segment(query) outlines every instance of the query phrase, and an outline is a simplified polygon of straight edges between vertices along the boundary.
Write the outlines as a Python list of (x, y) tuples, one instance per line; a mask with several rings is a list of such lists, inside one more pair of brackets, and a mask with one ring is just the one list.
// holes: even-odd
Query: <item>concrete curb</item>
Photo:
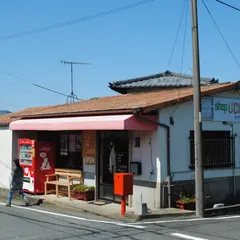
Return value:
[(47, 199), (43, 199), (45, 198), (40, 196), (42, 195), (34, 195), (34, 196), (27, 194), (27, 197), (30, 197), (28, 198), (34, 200), (38, 199), (42, 199), (44, 204), (47, 204), (55, 206), (60, 207), (71, 210), (79, 211), (83, 213), (87, 213), (98, 216), (103, 217), (114, 220), (126, 220), (125, 218), (119, 215), (109, 215), (102, 213), (101, 214), (96, 212), (79, 207), (77, 209), (74, 207), (58, 201), (52, 201)]
[(174, 218), (187, 217), (194, 216), (195, 214), (195, 212), (183, 212), (181, 213), (171, 213), (155, 214), (138, 215), (137, 215), (130, 213), (126, 213), (125, 217), (130, 219), (132, 218), (136, 220), (134, 221), (139, 221), (152, 219), (167, 218)]
[[(168, 217), (173, 218), (192, 216), (196, 214), (195, 213), (194, 211), (190, 212), (169, 213), (157, 214), (152, 214), (152, 213), (145, 215), (137, 215), (133, 213), (130, 212), (126, 212), (124, 217), (119, 214), (115, 214), (109, 215), (102, 213), (100, 213), (86, 209), (79, 207), (78, 210), (84, 213), (87, 213), (98, 216), (103, 217), (114, 220), (118, 220), (131, 222), (135, 222), (149, 219), (164, 218)], [(33, 199), (43, 199), (44, 203), (47, 204), (55, 205), (55, 206), (67, 208), (77, 210), (74, 207), (67, 205), (64, 203), (56, 201), (52, 201), (42, 198), (40, 197), (42, 196), (32, 196)]]
[[(0, 199), (1, 199), (7, 203), (8, 193), (9, 189), (1, 188), (0, 189)], [(38, 199), (44, 199), (40, 197), (42, 196), (35, 196), (25, 193), (25, 194), (30, 202), (35, 200)], [(22, 201), (21, 197), (16, 194), (15, 192), (13, 195), (13, 200), (20, 200)], [(48, 204), (54, 205), (56, 204), (52, 204), (49, 202), (45, 202)]]

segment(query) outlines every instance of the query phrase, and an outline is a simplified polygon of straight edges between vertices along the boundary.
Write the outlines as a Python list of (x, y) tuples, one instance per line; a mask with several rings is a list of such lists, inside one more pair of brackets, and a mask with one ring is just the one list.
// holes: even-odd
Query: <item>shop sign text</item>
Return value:
[(240, 99), (224, 98), (214, 98), (213, 111), (214, 122), (215, 121), (221, 121), (236, 122), (240, 122)]
[(89, 165), (95, 165), (96, 164), (95, 159), (95, 157), (85, 157), (83, 158), (84, 164)]

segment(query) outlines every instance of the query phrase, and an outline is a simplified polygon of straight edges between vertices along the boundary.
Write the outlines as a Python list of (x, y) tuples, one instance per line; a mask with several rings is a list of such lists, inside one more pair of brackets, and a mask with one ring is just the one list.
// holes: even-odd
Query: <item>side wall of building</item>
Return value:
[[(147, 203), (147, 205), (150, 209), (159, 208), (160, 206), (160, 181), (161, 177), (160, 175), (161, 171), (160, 167), (160, 151), (158, 142), (160, 138), (159, 133), (159, 129), (155, 132), (137, 131), (133, 131), (130, 138), (130, 160), (134, 162), (140, 162), (142, 166), (142, 174), (134, 177), (134, 185), (133, 202), (133, 206), (140, 203)], [(135, 147), (135, 139), (139, 137), (140, 139), (140, 147)]]
[[(160, 111), (160, 122), (164, 123), (170, 126), (171, 163), (171, 170), (173, 183), (172, 192), (173, 199), (175, 198), (178, 190), (182, 190), (184, 188), (190, 191), (194, 191), (194, 184), (195, 172), (189, 169), (190, 161), (190, 145), (189, 141), (190, 131), (194, 129), (193, 114), (193, 102), (189, 101), (172, 107), (165, 108)], [(227, 201), (236, 193), (236, 195), (240, 194), (240, 148), (238, 147), (240, 143), (240, 123), (233, 123), (233, 133), (236, 134), (235, 141), (235, 159), (236, 169), (204, 170), (205, 182), (205, 193), (210, 196), (209, 202), (216, 203), (216, 202)], [(162, 183), (167, 182), (166, 153), (164, 152), (166, 141), (163, 133), (161, 130), (161, 138), (160, 142), (161, 154), (161, 162), (162, 166), (161, 179)], [(221, 122), (207, 121), (203, 121), (203, 130), (225, 130), (230, 131), (231, 129), (230, 125), (225, 125)], [(217, 97), (236, 98), (240, 98), (240, 94), (237, 92), (228, 92), (216, 95)], [(174, 124), (170, 125), (170, 117), (172, 117)]]
[(1, 126), (0, 129), (0, 188), (3, 189), (7, 189), (9, 188), (11, 171), (12, 165), (12, 160), (11, 162), (12, 156), (12, 132), (13, 131), (9, 130), (8, 126)]

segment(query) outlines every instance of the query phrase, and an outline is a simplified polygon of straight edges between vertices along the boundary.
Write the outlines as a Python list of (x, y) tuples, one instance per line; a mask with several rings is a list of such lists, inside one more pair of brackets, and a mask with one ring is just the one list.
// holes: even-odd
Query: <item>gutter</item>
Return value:
[(128, 109), (122, 109), (120, 110), (106, 110), (100, 111), (102, 110), (97, 111), (93, 111), (77, 112), (79, 111), (73, 112), (66, 112), (46, 113), (32, 114), (28, 114), (19, 116), (17, 115), (11, 117), (13, 118), (27, 119), (42, 118), (51, 118), (66, 117), (85, 116), (92, 116), (105, 115), (109, 115), (128, 114), (132, 114), (132, 110)]
[(167, 138), (167, 179), (168, 197), (168, 208), (171, 208), (171, 163), (170, 146), (170, 127), (168, 125), (155, 121), (145, 118), (136, 113), (133, 114), (138, 118), (142, 120), (150, 123), (154, 123), (163, 128), (166, 130)]

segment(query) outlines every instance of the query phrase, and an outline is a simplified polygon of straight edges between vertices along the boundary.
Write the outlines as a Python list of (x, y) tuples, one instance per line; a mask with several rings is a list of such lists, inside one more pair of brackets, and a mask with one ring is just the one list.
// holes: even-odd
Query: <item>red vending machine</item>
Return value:
[(21, 166), (24, 170), (23, 189), (26, 193), (27, 192), (35, 194), (40, 194), (44, 193), (44, 183), (46, 174), (51, 174), (55, 172), (55, 155), (56, 157), (55, 145), (54, 143), (46, 142), (37, 142), (36, 140), (26, 139), (18, 139), (19, 151), (19, 161)]

